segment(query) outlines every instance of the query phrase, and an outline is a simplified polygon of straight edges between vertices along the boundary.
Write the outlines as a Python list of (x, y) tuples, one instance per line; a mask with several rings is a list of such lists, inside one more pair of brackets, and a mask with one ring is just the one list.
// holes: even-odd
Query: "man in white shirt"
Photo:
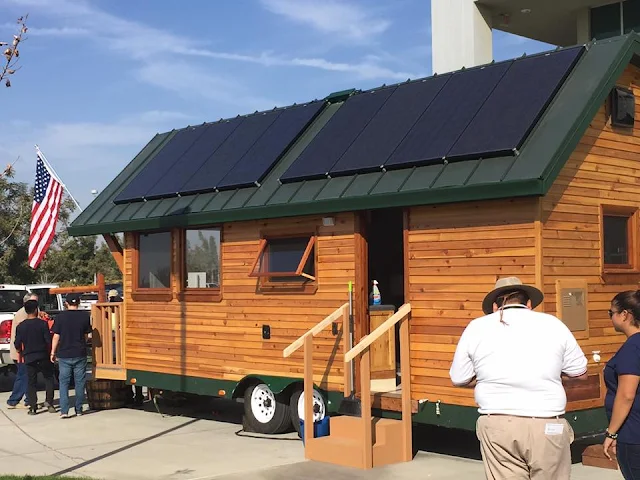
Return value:
[(464, 331), (457, 346), (450, 372), (452, 384), (462, 387), (475, 387), (475, 399), (481, 415), (476, 425), (487, 479), (545, 479), (562, 480), (570, 478), (571, 461), (570, 446), (574, 438), (572, 427), (563, 417), (567, 400), (560, 376), (586, 378), (587, 360), (573, 335), (563, 322), (554, 316), (533, 311), (543, 300), (543, 292), (532, 286), (524, 285), (516, 276), (497, 280), (494, 290), (488, 293), (483, 302), (484, 316), (471, 321)]

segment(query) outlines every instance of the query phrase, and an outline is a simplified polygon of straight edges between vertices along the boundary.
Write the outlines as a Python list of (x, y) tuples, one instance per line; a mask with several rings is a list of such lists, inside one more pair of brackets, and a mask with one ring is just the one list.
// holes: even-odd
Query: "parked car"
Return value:
[(0, 372), (6, 374), (15, 369), (14, 363), (10, 356), (10, 341), (13, 320), (16, 312), (22, 308), (24, 296), (28, 293), (36, 293), (39, 297), (40, 308), (51, 316), (55, 317), (55, 314), (63, 309), (63, 298), (61, 294), (50, 294), (49, 290), (59, 285), (52, 284), (16, 285), (14, 284), (0, 284)]

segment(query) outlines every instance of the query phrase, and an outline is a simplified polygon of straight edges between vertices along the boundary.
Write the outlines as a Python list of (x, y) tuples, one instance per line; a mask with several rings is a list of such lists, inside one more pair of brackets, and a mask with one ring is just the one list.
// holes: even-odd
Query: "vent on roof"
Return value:
[(610, 106), (611, 122), (613, 126), (626, 127), (633, 127), (635, 118), (635, 97), (632, 90), (622, 87), (616, 86), (611, 91), (609, 100), (610, 102)]

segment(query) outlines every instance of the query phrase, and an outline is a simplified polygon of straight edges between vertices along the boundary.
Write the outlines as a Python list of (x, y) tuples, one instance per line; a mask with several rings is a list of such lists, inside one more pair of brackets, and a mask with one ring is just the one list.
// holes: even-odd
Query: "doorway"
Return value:
[[(401, 207), (368, 211), (365, 216), (367, 237), (367, 269), (368, 287), (366, 299), (367, 303), (367, 329), (370, 333), (398, 310), (405, 302), (404, 251), (404, 212)], [(371, 392), (388, 392), (395, 391), (400, 383), (399, 370), (400, 353), (399, 348), (399, 328), (397, 324), (394, 329), (374, 343), (371, 348)], [(373, 305), (371, 293), (374, 279), (382, 297), (379, 305)]]

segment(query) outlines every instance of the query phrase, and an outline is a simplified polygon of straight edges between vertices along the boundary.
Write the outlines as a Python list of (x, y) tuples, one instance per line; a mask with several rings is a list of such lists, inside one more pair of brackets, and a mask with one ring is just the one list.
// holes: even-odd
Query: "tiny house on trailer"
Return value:
[[(255, 431), (275, 433), (299, 426), (301, 417), (318, 421), (350, 404), (343, 399), (359, 400), (361, 413), (331, 417), (327, 437), (307, 427), (304, 432), (307, 457), (366, 468), (411, 459), (411, 421), (474, 430), (477, 416), (472, 390), (452, 387), (448, 373), (459, 336), (470, 320), (481, 315), (481, 300), (499, 277), (514, 276), (541, 289), (546, 296), (540, 310), (559, 316), (574, 333), (590, 362), (587, 382), (566, 384), (569, 418), (578, 438), (604, 429), (602, 368), (623, 341), (606, 316), (611, 297), (621, 290), (638, 288), (640, 273), (638, 217), (640, 186), (640, 131), (635, 123), (640, 82), (640, 36), (629, 35), (363, 91), (341, 91), (319, 100), (157, 134), (68, 229), (72, 235), (104, 234), (124, 274), (124, 303), (95, 305), (93, 313), (94, 328), (104, 336), (116, 328), (115, 343), (105, 341), (96, 353), (96, 376), (150, 387), (244, 400), (246, 423)], [(373, 279), (378, 280), (383, 305), (369, 305), (369, 290)]]

